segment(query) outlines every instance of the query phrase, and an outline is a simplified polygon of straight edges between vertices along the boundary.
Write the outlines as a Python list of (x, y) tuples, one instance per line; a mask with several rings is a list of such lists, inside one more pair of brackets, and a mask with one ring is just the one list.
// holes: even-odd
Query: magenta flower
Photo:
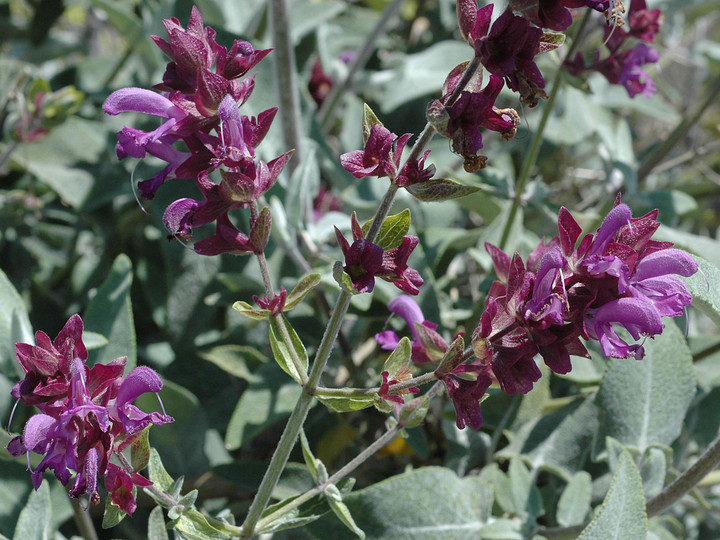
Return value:
[(529, 391), (540, 375), (533, 358), (539, 353), (551, 369), (558, 373), (567, 373), (571, 368), (570, 355), (588, 355), (580, 338), (597, 340), (606, 357), (643, 357), (643, 344), (627, 342), (617, 334), (616, 328), (624, 327), (635, 341), (662, 333), (664, 316), (680, 316), (693, 299), (688, 288), (678, 276), (689, 276), (697, 272), (697, 264), (687, 253), (671, 248), (672, 244), (651, 239), (658, 226), (656, 210), (638, 218), (632, 218), (630, 209), (619, 200), (609, 213), (595, 234), (588, 234), (578, 244), (581, 228), (565, 208), (561, 208), (558, 219), (559, 236), (547, 243), (542, 242), (528, 259), (527, 269), (517, 253), (512, 259), (495, 247), (487, 246), (494, 262), (499, 280), (491, 288), (481, 322), (473, 335), (473, 346), (484, 363), (490, 364), (503, 390), (509, 393)]
[(354, 213), (351, 222), (354, 244), (350, 244), (336, 226), (335, 230), (337, 239), (345, 258), (344, 270), (350, 278), (354, 289), (360, 292), (371, 292), (374, 288), (374, 282), (376, 277), (392, 283), (397, 287), (407, 293), (415, 295), (419, 293), (419, 287), (423, 285), (423, 280), (417, 271), (407, 266), (407, 259), (420, 240), (414, 236), (404, 236), (400, 246), (384, 251), (380, 246), (367, 241)]
[(53, 342), (43, 331), (37, 331), (35, 335), (36, 345), (21, 343), (16, 344), (16, 351), (17, 359), (25, 372), (26, 377), (12, 389), (11, 395), (27, 405), (39, 405), (50, 403), (67, 394), (71, 378), (71, 366), (74, 359), (78, 358), (83, 362), (87, 360), (87, 350), (82, 340), (83, 326), (81, 318), (77, 315), (72, 315)]
[[(431, 335), (436, 349), (443, 352), (448, 348), (448, 344), (435, 331), (438, 325), (425, 319), (419, 305), (411, 298), (406, 296), (398, 296), (388, 303), (388, 310), (401, 316), (405, 321), (409, 328), (413, 338), (411, 342), (412, 348), (412, 363), (420, 364), (438, 360), (431, 356), (418, 333), (417, 323), (430, 330), (425, 335)], [(382, 349), (393, 351), (399, 343), (400, 339), (394, 330), (388, 330), (376, 334), (375, 339)]]
[[(403, 149), (412, 135), (406, 134), (399, 137), (380, 124), (376, 124), (371, 127), (364, 150), (357, 150), (346, 153), (340, 156), (342, 166), (357, 178), (362, 178), (370, 176), (389, 177), (394, 180), (398, 174), (398, 169)], [(394, 150), (392, 145), (398, 140)]]
[(105, 475), (105, 486), (111, 497), (112, 504), (128, 514), (132, 515), (137, 508), (137, 504), (133, 495), (133, 487), (150, 487), (153, 483), (136, 472), (131, 474), (122, 468), (112, 463), (109, 463)]
[[(24, 403), (35, 405), (41, 410), (27, 421), (22, 436), (14, 437), (7, 446), (8, 450), (14, 457), (32, 452), (43, 455), (41, 462), (32, 472), (32, 480), (35, 490), (39, 488), (44, 470), (53, 470), (57, 478), (66, 486), (75, 473), (75, 479), (69, 495), (76, 498), (87, 494), (93, 504), (99, 503), (98, 480), (111, 468), (110, 457), (133, 442), (148, 425), (173, 422), (172, 418), (163, 413), (144, 413), (131, 403), (144, 392), (158, 392), (163, 384), (156, 373), (147, 367), (136, 367), (123, 379), (126, 358), (118, 358), (106, 365), (97, 364), (90, 370), (85, 365), (87, 353), (82, 342), (82, 321), (77, 314), (70, 318), (52, 345), (44, 332), (36, 332), (37, 346), (17, 343), (18, 361), (24, 366), (31, 366), (25, 381), (34, 380), (25, 389), (22, 382), (14, 388), (30, 391), (13, 391)], [(53, 384), (33, 384), (38, 373), (53, 376)], [(125, 498), (124, 508), (134, 511), (134, 506)], [(50, 374), (54, 361), (59, 368)], [(34, 395), (35, 390), (40, 391), (39, 398)], [(135, 485), (144, 485), (138, 479)], [(52, 386), (52, 393), (45, 391)]]
[[(492, 383), (492, 378), (488, 375), (484, 366), (469, 364), (461, 364), (452, 371), (439, 376), (445, 385), (456, 412), (456, 424), (459, 429), (464, 429), (467, 424), (474, 429), (480, 429), (483, 421), (481, 412), (480, 401), (483, 397)], [(477, 375), (473, 381), (461, 375), (471, 373)]]

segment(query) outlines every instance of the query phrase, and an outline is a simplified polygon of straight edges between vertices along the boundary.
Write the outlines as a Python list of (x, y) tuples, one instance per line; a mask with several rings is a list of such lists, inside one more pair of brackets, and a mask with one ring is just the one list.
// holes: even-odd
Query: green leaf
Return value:
[(388, 379), (393, 378), (398, 372), (402, 368), (407, 366), (411, 359), (412, 349), (411, 340), (407, 337), (403, 337), (395, 348), (386, 360), (383, 366), (383, 371), (388, 371)]
[(271, 317), (271, 311), (267, 309), (258, 308), (246, 302), (242, 301), (236, 301), (232, 306), (232, 308), (240, 313), (245, 316), (252, 319), (258, 320), (262, 320)]
[[(374, 243), (379, 246), (384, 250), (388, 250), (400, 246), (404, 236), (408, 233), (411, 221), (410, 209), (406, 209), (398, 214), (389, 216), (384, 220), (378, 235)], [(363, 224), (362, 230), (366, 236), (372, 221), (371, 220)]]
[(399, 413), (399, 421), (403, 426), (405, 428), (411, 428), (416, 427), (421, 424), (427, 414), (429, 407), (429, 397), (426, 395), (413, 399), (403, 405)]
[(601, 428), (605, 429), (605, 434), (615, 438), (624, 445), (637, 447), (642, 453), (652, 444), (670, 445), (679, 435), (687, 409), (695, 394), (696, 382), (690, 352), (681, 332), (672, 321), (666, 320), (664, 332), (653, 340), (647, 340), (645, 346), (646, 353), (643, 360), (617, 359), (612, 362), (604, 377), (596, 399), (601, 415)]
[(148, 540), (169, 540), (169, 538), (163, 514), (162, 507), (156, 506), (150, 513), (148, 521)]
[(365, 534), (356, 524), (348, 508), (342, 501), (342, 496), (336, 485), (329, 485), (325, 492), (326, 498), (331, 508), (335, 514), (345, 526), (360, 538), (364, 540), (365, 538)]
[(359, 291), (355, 290), (353, 286), (352, 281), (350, 277), (344, 270), (344, 264), (340, 261), (335, 261), (333, 268), (333, 277), (343, 291), (347, 292), (348, 294), (355, 295), (360, 294)]
[(149, 425), (131, 445), (131, 465), (136, 472), (140, 471), (147, 467), (150, 457), (149, 433), (150, 427)]
[(46, 540), (50, 538), (50, 528), (52, 512), (51, 506), (49, 485), (47, 481), (43, 480), (37, 491), (32, 491), (25, 506), (21, 512), (15, 530), (13, 540)]
[[(292, 356), (292, 353), (283, 339), (281, 329), (277, 319), (274, 317), (269, 320), (269, 331), (270, 343), (274, 358), (280, 367), (296, 381), (302, 385), (302, 376), (298, 371)], [(292, 349), (303, 370), (303, 375), (307, 374), (308, 362), (308, 356), (304, 345), (284, 315), (280, 315), (283, 321), (291, 342)]]
[(511, 443), (497, 455), (510, 458), (514, 455), (521, 455), (529, 460), (534, 468), (549, 469), (567, 480), (575, 473), (582, 469), (586, 461), (599, 425), (598, 417), (599, 411), (593, 399), (590, 397), (570, 404), (551, 413), (540, 416), (524, 424), (516, 433)]
[(368, 139), (370, 135), (371, 129), (374, 125), (378, 125), (383, 126), (382, 122), (380, 121), (371, 108), (366, 102), (363, 105), (362, 134), (363, 134), (363, 141), (366, 145)]
[(524, 518), (528, 516), (537, 517), (543, 513), (542, 499), (539, 490), (535, 485), (527, 468), (519, 457), (515, 457), (511, 459), (506, 483), (503, 487), (498, 486), (495, 491), (498, 503), (504, 510), (512, 515), (518, 516)]
[(0, 269), (0, 370), (8, 375), (17, 373), (19, 376), (22, 371), (16, 361), (15, 349), (14, 344), (18, 342), (34, 343), (32, 328), (24, 302), (3, 271)]
[(563, 492), (559, 500), (556, 514), (556, 518), (559, 525), (566, 527), (583, 524), (587, 516), (591, 509), (592, 489), (592, 478), (588, 472), (580, 471), (571, 478)]
[(238, 448), (259, 434), (267, 427), (290, 414), (294, 407), (303, 389), (294, 381), (289, 381), (286, 377), (280, 376), (274, 363), (269, 363), (262, 366), (256, 374), (260, 379), (256, 382), (251, 382), (240, 398), (228, 424), (225, 440), (226, 447), (231, 450)]
[(289, 294), (286, 300), (285, 306), (283, 310), (285, 312), (290, 311), (300, 303), (308, 293), (316, 287), (320, 283), (322, 276), (320, 273), (313, 273), (302, 278)]
[(717, 324), (720, 325), (720, 269), (706, 260), (698, 256), (693, 256), (698, 264), (698, 272), (691, 276), (683, 279), (693, 295), (693, 301), (692, 306), (700, 310)]
[(604, 500), (600, 511), (578, 538), (585, 540), (625, 540), (631, 538), (645, 538), (647, 534), (647, 518), (645, 510), (645, 503), (640, 474), (629, 454), (625, 451), (621, 456), (618, 467), (614, 475), (608, 492)]
[(229, 540), (231, 535), (213, 527), (201, 513), (193, 509), (188, 509), (174, 523), (174, 528), (187, 540)]
[(303, 230), (307, 227), (306, 223), (311, 220), (313, 208), (313, 196), (319, 192), (320, 171), (315, 149), (310, 146), (304, 153), (302, 163), (294, 170), (285, 194), (284, 215), (280, 224), (285, 227), (290, 226), (294, 231)]
[(106, 347), (90, 353), (87, 364), (90, 368), (97, 363), (105, 364), (118, 357), (127, 356), (126, 374), (136, 366), (137, 361), (136, 338), (130, 298), (130, 289), (133, 278), (131, 260), (125, 255), (121, 253), (114, 261), (110, 274), (106, 280), (99, 288), (96, 295), (90, 302), (83, 318), (86, 328), (105, 336), (109, 343)]
[(240, 345), (222, 345), (211, 349), (207, 351), (199, 352), (198, 356), (216, 365), (228, 373), (238, 378), (251, 382), (257, 381), (258, 377), (253, 372), (258, 366), (267, 362), (267, 358), (254, 348), (252, 347)]
[[(110, 493), (106, 498), (103, 516), (102, 525), (102, 529), (108, 529), (113, 527), (122, 521), (127, 516), (126, 512), (112, 504)], [(132, 494), (134, 498), (136, 495), (136, 489), (133, 485)]]
[(148, 466), (149, 479), (159, 488), (167, 492), (171, 492), (174, 483), (173, 478), (168, 474), (163, 465), (159, 453), (153, 448), (151, 448)]
[[(367, 539), (420, 540), (465, 540), (469, 538), (480, 538), (479, 532), (487, 523), (493, 503), (492, 490), (486, 481), (477, 476), (461, 478), (448, 469), (440, 467), (424, 467), (382, 481), (362, 490), (348, 494), (343, 499), (357, 526), (364, 531)], [(326, 515), (306, 528), (306, 532), (313, 538), (324, 540), (332, 538), (347, 538), (346, 528), (330, 516)]]
[(321, 403), (333, 411), (341, 413), (361, 410), (372, 406), (374, 402), (374, 396), (339, 396), (333, 395), (331, 396), (318, 393), (316, 396)]
[(309, 443), (305, 434), (304, 430), (301, 429), (300, 434), (301, 448), (304, 460), (309, 470), (312, 475), (315, 482), (318, 482), (319, 477), (318, 472), (318, 463), (321, 463), (313, 454), (309, 446)]
[(445, 201), (462, 197), (480, 191), (480, 187), (466, 186), (458, 183), (449, 179), (434, 179), (424, 182), (411, 185), (406, 188), (413, 196), (419, 200), (426, 202), (434, 202)]
[(566, 38), (565, 34), (561, 33), (544, 32), (540, 39), (539, 49), (537, 54), (540, 54), (548, 52), (558, 48), (564, 44)]

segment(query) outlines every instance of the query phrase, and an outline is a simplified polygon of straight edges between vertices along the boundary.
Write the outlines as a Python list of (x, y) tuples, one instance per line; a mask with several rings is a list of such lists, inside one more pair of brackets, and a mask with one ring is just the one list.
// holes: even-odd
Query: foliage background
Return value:
[[(234, 257), (201, 257), (166, 239), (161, 214), (171, 200), (194, 194), (192, 183), (172, 182), (139, 208), (129, 180), (150, 177), (153, 164), (116, 161), (114, 133), (126, 124), (151, 128), (149, 119), (105, 118), (100, 107), (110, 91), (127, 86), (149, 87), (161, 79), (165, 60), (148, 36), (166, 36), (160, 20), (175, 15), (185, 24), (192, 4), (184, 1), (0, 0), (0, 265), (0, 417), (6, 427), (13, 403), (9, 393), (19, 376), (12, 343), (32, 340), (32, 328), (54, 336), (71, 314), (79, 311), (96, 340), (90, 363), (125, 355), (160, 372), (166, 382), (161, 398), (177, 423), (154, 430), (150, 438), (173, 477), (186, 475), (186, 489), (200, 489), (199, 505), (211, 513), (227, 507), (241, 517), (300, 389), (271, 362), (266, 323), (248, 322), (229, 306), (263, 290), (254, 260)], [(631, 455), (640, 471), (647, 497), (685, 467), (716, 437), (720, 423), (720, 343), (714, 322), (692, 308), (686, 331), (670, 322), (645, 363), (578, 361), (569, 376), (545, 376), (527, 396), (492, 395), (482, 404), (485, 423), (480, 432), (456, 430), (452, 406), (438, 401), (421, 427), (412, 429), (355, 472), (355, 493), (346, 499), (359, 524), (372, 536), (369, 506), (384, 509), (376, 519), (406, 538), (421, 509), (431, 523), (482, 523), (488, 538), (523, 538), (537, 524), (552, 526), (579, 523), (603, 500), (613, 474)], [(711, 284), (719, 271), (720, 147), (719, 143), (720, 13), (712, 0), (648, 2), (664, 11), (656, 97), (631, 99), (598, 76), (585, 81), (568, 80), (555, 103), (537, 165), (506, 247), (526, 255), (543, 235), (554, 236), (558, 207), (569, 207), (587, 231), (595, 229), (620, 190), (636, 216), (657, 207), (664, 226), (657, 235), (709, 260), (705, 272)], [(317, 57), (336, 80), (346, 75), (346, 66), (336, 58), (345, 50), (359, 50), (389, 3), (300, 0), (292, 3), (292, 37), (296, 51), (304, 137), (292, 168), (268, 196), (275, 218), (269, 257), (271, 268), (289, 290), (305, 271), (297, 265), (296, 249), (324, 276), (321, 288), (331, 302), (337, 288), (331, 277), (332, 262), (340, 257), (331, 226), (347, 228), (349, 211), (369, 219), (385, 187), (381, 182), (355, 180), (339, 166), (339, 154), (361, 147), (362, 103), (369, 103), (392, 132), (419, 132), (425, 124), (425, 106), (438, 95), (447, 71), (472, 54), (457, 32), (453, 1), (408, 0), (391, 21), (364, 70), (357, 74), (329, 126), (320, 126), (306, 85)], [(433, 140), (431, 158), (440, 174), (483, 189), (458, 201), (424, 204), (400, 196), (395, 208), (410, 207), (420, 245), (412, 260), (427, 282), (418, 298), (427, 319), (439, 322), (447, 336), (474, 328), (492, 277), (490, 260), (482, 247), (485, 240), (498, 243), (513, 197), (513, 183), (542, 108), (525, 111), (517, 139), (508, 143), (486, 136), (490, 167), (476, 174), (465, 173), (443, 138)], [(395, 289), (382, 281), (373, 294), (356, 296), (325, 380), (326, 384), (377, 385), (384, 356), (371, 337), (385, 326)], [(340, 415), (316, 405), (305, 427), (313, 452), (334, 471), (383, 431), (384, 416), (373, 410)], [(720, 534), (716, 475), (692, 497), (649, 524), (656, 538), (717, 538)], [(259, 48), (271, 45), (265, 2), (205, 0), (196, 3), (224, 45), (241, 36)], [(29, 143), (13, 136), (27, 109), (29, 88), (41, 78), (56, 92), (71, 85), (84, 96), (75, 114), (65, 114), (61, 105), (47, 135)], [(0, 533), (11, 538), (32, 486), (24, 464), (10, 459), (4, 447), (10, 436), (1, 434)], [(323, 302), (318, 296), (292, 313), (291, 321), (311, 354), (323, 331)], [(279, 103), (271, 57), (256, 70), (256, 87), (247, 115)], [(51, 529), (66, 537), (76, 534), (62, 486), (50, 477)], [(275, 495), (281, 499), (313, 486), (298, 447)], [(138, 513), (101, 537), (145, 538), (151, 501), (141, 497)], [(341, 198), (341, 208), (315, 221), (311, 205), (321, 186)], [(289, 531), (288, 537), (340, 537), (328, 515), (303, 532)], [(260, 149), (263, 160), (286, 149), (279, 120)], [(658, 158), (657, 147), (688, 119), (694, 120), (673, 147)], [(629, 401), (645, 383), (648, 409), (642, 414)], [(540, 66), (547, 80), (553, 80), (558, 56), (543, 57)], [(702, 294), (706, 313), (719, 317), (713, 288)], [(11, 432), (19, 430), (30, 411), (16, 410)], [(600, 18), (586, 48), (600, 45)], [(457, 502), (427, 513), (442, 495)], [(566, 508), (571, 499), (586, 501), (585, 512)], [(416, 493), (429, 485), (436, 492), (430, 501)], [(510, 93), (498, 104), (518, 106)], [(477, 494), (494, 490), (494, 504)], [(404, 472), (364, 492), (357, 491)]]

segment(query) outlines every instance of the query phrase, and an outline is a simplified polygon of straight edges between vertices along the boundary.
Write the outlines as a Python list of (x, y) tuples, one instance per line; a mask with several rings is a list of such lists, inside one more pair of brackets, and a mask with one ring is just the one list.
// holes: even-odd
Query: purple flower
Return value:
[[(492, 383), (492, 378), (488, 375), (485, 366), (462, 364), (451, 372), (440, 376), (447, 389), (449, 397), (453, 403), (456, 413), (456, 424), (459, 429), (464, 429), (467, 424), (474, 429), (480, 429), (483, 421), (480, 405), (480, 401)], [(476, 377), (474, 381), (461, 374), (475, 373)]]
[(490, 365), (505, 392), (528, 392), (540, 375), (533, 358), (539, 353), (548, 366), (557, 373), (567, 373), (571, 368), (570, 355), (588, 355), (580, 338), (597, 340), (606, 357), (643, 357), (643, 344), (628, 343), (617, 334), (616, 328), (623, 326), (635, 340), (660, 334), (663, 328), (662, 316), (680, 316), (693, 299), (688, 288), (678, 276), (689, 276), (697, 272), (697, 264), (687, 253), (671, 248), (672, 244), (651, 239), (658, 226), (656, 210), (638, 218), (632, 218), (631, 210), (618, 199), (615, 206), (608, 214), (595, 234), (588, 234), (578, 242), (582, 229), (565, 208), (561, 208), (558, 218), (559, 236), (547, 243), (543, 241), (529, 257), (527, 268), (517, 253), (512, 259), (495, 247), (487, 246), (495, 265), (499, 280), (492, 285), (481, 321), (472, 338), (476, 355)]
[(354, 289), (360, 292), (369, 292), (373, 291), (375, 276), (392, 283), (402, 291), (415, 295), (419, 293), (419, 287), (423, 285), (423, 280), (417, 271), (408, 267), (407, 262), (408, 257), (420, 240), (414, 236), (404, 236), (399, 246), (385, 251), (379, 246), (366, 240), (364, 234), (354, 212), (351, 218), (351, 226), (354, 240), (351, 246), (336, 226), (335, 230), (337, 239), (345, 258), (344, 272), (350, 277)]
[[(487, 129), (501, 133), (506, 140), (515, 136), (519, 119), (516, 112), (511, 109), (497, 110), (494, 104), (504, 84), (501, 78), (491, 75), (488, 84), (482, 89), (480, 80), (471, 81), (461, 93), (457, 100), (449, 107), (445, 105), (455, 90), (465, 69), (463, 64), (453, 69), (447, 77), (443, 87), (443, 97), (430, 103), (427, 114), (435, 129), (442, 135), (452, 140), (453, 151), (464, 158), (466, 170), (473, 172), (484, 166), (485, 157), (477, 155), (483, 144), (481, 128)], [(480, 161), (480, 165), (472, 167), (472, 163), (476, 164)]]
[(78, 358), (83, 362), (87, 360), (87, 350), (82, 340), (83, 326), (81, 318), (77, 314), (70, 317), (53, 342), (42, 330), (35, 333), (36, 346), (23, 343), (16, 344), (16, 356), (26, 375), (11, 391), (12, 396), (26, 404), (40, 406), (54, 401), (67, 394), (71, 377), (71, 365), (74, 359)]
[[(32, 479), (35, 489), (39, 488), (44, 470), (51, 469), (62, 484), (67, 485), (75, 473), (75, 479), (69, 495), (76, 498), (87, 494), (93, 504), (99, 503), (98, 478), (107, 474), (113, 453), (121, 451), (133, 442), (148, 425), (172, 422), (172, 417), (155, 412), (147, 414), (132, 405), (132, 401), (146, 391), (158, 392), (163, 385), (157, 374), (148, 367), (136, 367), (126, 378), (122, 377), (127, 359), (123, 357), (114, 360), (107, 365), (97, 364), (90, 370), (85, 365), (87, 353), (81, 339), (83, 325), (79, 315), (73, 315), (52, 344), (46, 334), (37, 331), (36, 337), (38, 345), (17, 344), (19, 362), (32, 368), (29, 373), (43, 373), (55, 376), (53, 393), (45, 392), (49, 385), (37, 385), (29, 389), (31, 394), (19, 392), (18, 396), (26, 403), (37, 405), (41, 412), (31, 417), (26, 424), (22, 436), (13, 437), (7, 448), (14, 457), (31, 452), (43, 455), (43, 459), (32, 472)], [(124, 494), (123, 508), (134, 510), (134, 500), (130, 503)], [(36, 390), (44, 393), (39, 400), (31, 393)], [(55, 361), (60, 369), (50, 374)], [(134, 479), (135, 485), (143, 485), (141, 480)]]
[(120, 467), (112, 463), (109, 463), (105, 474), (105, 486), (110, 495), (112, 503), (116, 507), (130, 515), (138, 508), (132, 492), (134, 486), (141, 487), (148, 487), (154, 484), (152, 482), (137, 473), (129, 473)]
[[(371, 127), (364, 150), (357, 150), (346, 153), (340, 156), (342, 166), (357, 178), (362, 178), (370, 176), (389, 177), (394, 180), (398, 173), (398, 169), (403, 149), (412, 135), (407, 133), (398, 139), (396, 135), (380, 124), (376, 124)], [(393, 152), (393, 145), (397, 139), (397, 144)]]
[(631, 98), (640, 93), (645, 97), (650, 97), (656, 93), (657, 89), (653, 81), (640, 67), (646, 64), (655, 63), (659, 60), (658, 52), (643, 43), (638, 43), (623, 59), (623, 69), (618, 78), (619, 82), (625, 87)]
[[(401, 316), (405, 321), (409, 328), (413, 338), (411, 342), (412, 348), (412, 363), (421, 364), (437, 360), (440, 358), (434, 358), (424, 343), (417, 326), (418, 324), (428, 330), (423, 330), (423, 334), (432, 340), (434, 349), (443, 353), (449, 346), (436, 331), (437, 324), (424, 319), (423, 313), (417, 303), (411, 298), (407, 296), (398, 296), (388, 303), (388, 310)], [(392, 330), (386, 330), (375, 335), (375, 339), (382, 349), (391, 351), (396, 348), (400, 340), (396, 332)]]

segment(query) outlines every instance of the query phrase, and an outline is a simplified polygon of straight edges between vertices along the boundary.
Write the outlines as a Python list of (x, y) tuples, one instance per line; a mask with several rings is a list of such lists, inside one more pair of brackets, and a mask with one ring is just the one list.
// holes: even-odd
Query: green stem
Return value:
[(638, 168), (637, 176), (638, 182), (642, 181), (662, 160), (666, 158), (671, 149), (683, 139), (692, 126), (696, 124), (709, 107), (717, 100), (720, 95), (720, 74), (707, 85), (709, 89), (703, 101), (697, 103), (676, 127), (668, 137), (666, 138), (647, 155)]
[(91, 517), (88, 511), (83, 509), (80, 505), (79, 500), (68, 495), (73, 512), (74, 521), (81, 536), (86, 540), (98, 540), (98, 536)]
[(387, 25), (397, 14), (404, 0), (393, 0), (385, 9), (381, 15), (375, 27), (364, 43), (363, 47), (349, 67), (347, 75), (341, 84), (334, 84), (331, 88), (318, 113), (319, 122), (322, 128), (327, 130), (332, 119), (332, 114), (335, 108), (340, 101), (341, 96), (349, 89), (356, 74), (367, 62), (375, 48), (375, 44), (380, 36), (384, 31)]
[[(330, 388), (319, 386), (316, 389), (316, 395), (328, 396), (351, 397), (363, 397), (375, 394), (380, 391), (380, 387), (368, 388)], [(425, 384), (433, 381), (437, 378), (434, 372), (429, 372), (402, 382), (394, 384), (389, 386), (389, 392), (395, 392), (407, 389), (411, 387)]]
[(657, 495), (647, 501), (646, 507), (648, 518), (658, 514), (679, 500), (688, 492), (699, 484), (703, 478), (715, 469), (720, 463), (720, 435), (715, 440), (697, 460), (684, 472), (666, 487)]
[[(319, 346), (307, 381), (303, 386), (303, 392), (289, 418), (270, 463), (242, 526), (243, 532), (240, 538), (251, 538), (283, 470), (306, 417), (321, 376), (329, 358), (351, 299), (351, 294), (341, 290)], [(391, 183), (377, 210), (366, 236), (366, 241), (373, 242), (376, 238), (393, 202), (398, 186)], [(456, 90), (447, 102), (450, 106), (481, 64), (475, 57), (467, 69)], [(427, 125), (416, 142), (408, 159), (417, 159), (433, 134), (432, 128)]]
[[(499, 244), (500, 249), (504, 250), (517, 212), (522, 203), (522, 198), (525, 187), (540, 150), (542, 144), (544, 131), (552, 109), (554, 101), (562, 84), (563, 77), (561, 63), (553, 81), (551, 92), (546, 103), (543, 104), (543, 111), (537, 128), (531, 141), (530, 147), (524, 157), (520, 172), (516, 182), (513, 201)], [(579, 38), (586, 25), (592, 10), (588, 8), (574, 35), (573, 42), (565, 58), (571, 58), (575, 51), (579, 42)]]
[(295, 158), (289, 164), (291, 173), (302, 160), (302, 150), (301, 145), (302, 139), (300, 127), (300, 109), (294, 50), (290, 35), (289, 12), (288, 0), (272, 0), (268, 5), (274, 51), (278, 94), (279, 94), (281, 118), (285, 143), (285, 147), (295, 149)]
[(261, 519), (257, 524), (257, 528), (261, 529), (279, 518), (325, 491), (329, 486), (334, 484), (349, 474), (393, 439), (402, 428), (398, 423), (387, 431), (342, 468), (330, 477), (324, 482), (294, 499), (287, 504)]

